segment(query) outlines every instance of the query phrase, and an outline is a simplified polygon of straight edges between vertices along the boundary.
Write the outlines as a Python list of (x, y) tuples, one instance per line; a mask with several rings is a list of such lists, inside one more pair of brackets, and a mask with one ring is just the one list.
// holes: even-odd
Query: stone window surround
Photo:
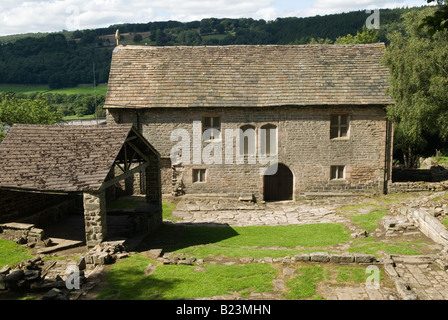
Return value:
[[(263, 128), (268, 127), (268, 129), (275, 129), (276, 131), (276, 135), (278, 138), (278, 124), (275, 124), (271, 122), (264, 122), (262, 123), (257, 123), (259, 124), (251, 123), (246, 123), (239, 126), (239, 129), (244, 131), (249, 129), (253, 129), (254, 130), (255, 138), (255, 144), (256, 146), (255, 151), (255, 155), (258, 151), (262, 151), (258, 149), (258, 144), (261, 143), (260, 130), (265, 129)], [(250, 155), (244, 151), (244, 155), (241, 150), (236, 150), (238, 153), (246, 158)], [(273, 156), (277, 154), (277, 151), (276, 153), (271, 153), (267, 155), (269, 156)], [(277, 141), (276, 146), (277, 150), (278, 149), (279, 141)], [(242, 136), (240, 134), (240, 140)]]
[[(350, 130), (351, 126), (350, 125), (351, 117), (350, 113), (346, 112), (342, 112), (340, 113), (331, 113), (330, 116), (330, 139), (333, 140), (346, 140), (350, 139)], [(341, 117), (343, 117), (344, 116), (348, 117), (347, 118), (347, 125), (341, 125)], [(338, 122), (339, 123), (335, 124), (332, 122), (332, 118), (334, 117), (337, 116), (338, 118)], [(345, 135), (342, 135), (341, 131), (342, 130), (340, 129), (347, 126)], [(337, 128), (337, 136), (332, 132), (332, 128)]]
[(196, 184), (197, 183), (206, 183), (208, 179), (208, 170), (205, 168), (193, 168), (192, 171), (192, 183)]
[[(334, 165), (330, 166), (330, 180), (336, 182), (340, 181), (341, 182), (345, 181), (346, 179), (346, 166), (344, 165)], [(340, 176), (341, 174), (342, 172), (342, 177)]]
[[(222, 128), (222, 124), (221, 120), (222, 116), (220, 115), (207, 115), (202, 117), (202, 133), (203, 135), (205, 131), (209, 129), (215, 129), (219, 131), (219, 137), (214, 137), (212, 131), (212, 137), (211, 137), (208, 139), (204, 139), (204, 141), (220, 140), (222, 139), (221, 128)], [(205, 123), (206, 123), (206, 119), (210, 119), (210, 126), (206, 126)], [(219, 126), (214, 124), (215, 120), (213, 119), (219, 119)]]

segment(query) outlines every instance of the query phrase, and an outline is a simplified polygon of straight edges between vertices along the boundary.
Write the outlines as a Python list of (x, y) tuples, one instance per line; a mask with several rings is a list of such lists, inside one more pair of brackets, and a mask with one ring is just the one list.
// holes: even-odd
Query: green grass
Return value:
[(19, 245), (15, 242), (2, 239), (0, 239), (0, 268), (6, 265), (10, 265), (11, 266), (23, 260), (32, 258), (31, 254), (27, 248)]
[(320, 247), (332, 245), (348, 241), (350, 240), (350, 233), (340, 224), (327, 223), (327, 224), (292, 225), (288, 226), (259, 226), (237, 227), (222, 227), (218, 228), (202, 227), (189, 227), (184, 229), (182, 237), (182, 241), (186, 247), (197, 243), (199, 238), (203, 244), (211, 243), (216, 246), (232, 248), (251, 247), (255, 246), (262, 247), (269, 247), (274, 246), (290, 248), (303, 247)]
[[(344, 267), (339, 266), (333, 268), (338, 271), (337, 272), (336, 281), (342, 283), (352, 282), (359, 283), (364, 283), (370, 275), (370, 273), (366, 273), (366, 267)], [(381, 272), (380, 275), (381, 277)]]
[(64, 120), (68, 120), (85, 119), (95, 119), (95, 115), (93, 114), (91, 115), (80, 116), (74, 115), (66, 116), (62, 119)]
[(365, 203), (367, 204), (362, 204), (356, 205), (346, 206), (339, 208), (339, 211), (356, 211), (360, 209), (371, 207), (375, 208), (379, 208), (379, 205), (374, 203)]
[(320, 251), (330, 251), (320, 248), (327, 246), (350, 241), (350, 234), (341, 224), (312, 224), (308, 225), (274, 226), (232, 227), (184, 227), (173, 225), (163, 225), (154, 240), (161, 242), (165, 252), (173, 252), (182, 253), (199, 258), (205, 258), (209, 256), (244, 257), (251, 257), (255, 258), (292, 256), (296, 254)]
[(443, 224), (446, 225), (444, 226), (448, 228), (448, 218), (446, 218), (443, 220)]
[(306, 299), (319, 300), (323, 298), (317, 294), (316, 289), (318, 283), (324, 280), (324, 275), (323, 268), (319, 266), (314, 266), (312, 267), (306, 267), (298, 268), (299, 275), (294, 277), (285, 283), (288, 288), (289, 288), (289, 292), (285, 293), (285, 296), (289, 299)]
[(5, 93), (11, 93), (9, 92), (28, 94), (36, 92), (45, 92), (50, 90), (49, 86), (47, 85), (9, 85), (3, 84), (5, 85), (0, 85), (0, 92)]
[(448, 164), (448, 156), (438, 156), (435, 158), (438, 163), (441, 164)]
[(251, 292), (272, 292), (272, 282), (277, 274), (276, 270), (267, 264), (233, 265), (235, 266), (205, 265), (199, 268), (193, 266), (173, 265), (158, 265), (155, 271), (149, 276), (144, 276), (144, 271), (148, 264), (155, 262), (138, 254), (119, 261), (113, 265), (107, 275), (107, 287), (101, 291), (97, 298), (104, 299), (149, 300), (164, 300), (198, 298), (203, 298), (240, 292), (246, 296)]
[[(293, 250), (265, 249), (253, 248), (239, 248), (223, 247), (207, 245), (200, 245), (181, 249), (174, 252), (180, 253), (184, 253), (190, 256), (193, 256), (199, 259), (203, 259), (208, 257), (217, 256), (222, 256), (234, 258), (251, 257), (255, 259), (261, 259), (267, 257), (275, 258), (279, 258), (288, 256), (292, 256), (303, 253), (311, 253), (316, 251), (315, 249)], [(318, 250), (321, 252), (326, 250)]]
[(162, 212), (163, 220), (169, 220), (173, 221), (178, 220), (180, 219), (173, 218), (171, 217), (172, 213), (172, 211), (176, 208), (176, 204), (174, 203), (163, 203), (162, 206), (163, 214)]
[(208, 35), (202, 36), (203, 41), (204, 40), (208, 40), (213, 39), (221, 40), (225, 39), (228, 35), (229, 34), (215, 34), (213, 35)]
[(371, 254), (377, 257), (379, 257), (381, 253), (395, 254), (410, 255), (420, 255), (423, 253), (416, 249), (422, 245), (414, 243), (406, 242), (398, 242), (393, 244), (389, 243), (381, 242), (376, 242), (369, 238), (365, 239), (361, 239), (357, 241), (355, 241), (361, 245), (354, 246), (346, 250), (351, 253), (360, 253)]
[(357, 215), (352, 217), (352, 221), (359, 226), (369, 232), (373, 231), (378, 228), (379, 223), (383, 217), (387, 214), (388, 210), (377, 210), (372, 212), (364, 214)]
[[(7, 93), (11, 92), (16, 93), (30, 94), (35, 92), (46, 93), (55, 93), (71, 95), (84, 94), (94, 94), (95, 90), (92, 85), (86, 86), (78, 86), (70, 88), (64, 88), (51, 90), (48, 85), (12, 85), (4, 84), (0, 86), (0, 92)], [(101, 95), (106, 95), (107, 91), (107, 85), (98, 85), (96, 88), (96, 94)]]

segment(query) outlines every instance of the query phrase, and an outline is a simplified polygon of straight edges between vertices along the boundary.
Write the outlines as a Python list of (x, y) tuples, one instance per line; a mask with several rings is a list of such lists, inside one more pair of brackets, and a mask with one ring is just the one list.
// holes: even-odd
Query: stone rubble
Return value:
[[(70, 260), (55, 260), (43, 261), (40, 256), (28, 260), (24, 260), (14, 266), (4, 266), (0, 271), (0, 291), (16, 291), (24, 293), (44, 293), (41, 299), (48, 300), (69, 300), (74, 292), (76, 296), (82, 295), (82, 290), (90, 278), (94, 278), (102, 269), (103, 265), (114, 263), (116, 260), (125, 258), (130, 255), (126, 250), (125, 241), (116, 241), (114, 242), (104, 242), (98, 245), (79, 257), (76, 261)], [(80, 288), (69, 289), (66, 284), (72, 274), (77, 273), (77, 278)]]

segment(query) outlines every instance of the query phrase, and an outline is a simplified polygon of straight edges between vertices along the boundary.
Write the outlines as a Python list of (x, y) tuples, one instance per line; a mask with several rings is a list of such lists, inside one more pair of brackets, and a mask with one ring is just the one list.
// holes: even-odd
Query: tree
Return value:
[(437, 2), (438, 6), (437, 10), (431, 15), (424, 18), (420, 26), (422, 28), (427, 27), (429, 34), (434, 35), (437, 31), (448, 30), (448, 4), (447, 0), (427, 0), (427, 3)]
[(388, 35), (390, 42), (384, 57), (384, 62), (390, 69), (390, 85), (389, 92), (396, 104), (388, 107), (388, 116), (395, 122), (395, 148), (401, 151), (406, 167), (416, 167), (418, 155), (428, 143), (428, 137), (437, 137), (442, 141), (448, 141), (448, 30), (437, 31), (433, 34), (429, 31), (429, 27), (422, 27), (422, 23), (428, 17), (434, 14), (436, 8), (430, 7), (416, 13), (409, 13), (404, 15), (405, 33), (395, 32)]
[(328, 39), (318, 38), (316, 39), (312, 37), (309, 42), (309, 44), (331, 44), (333, 43), (330, 39), (326, 38)]
[(364, 25), (361, 32), (358, 31), (356, 35), (354, 36), (350, 34), (344, 37), (338, 37), (335, 42), (335, 44), (364, 44), (375, 43), (379, 42), (379, 32), (375, 29), (370, 29), (370, 30)]
[(155, 37), (156, 45), (159, 46), (164, 46), (168, 41), (166, 34), (160, 29), (159, 28), (156, 32)]
[(133, 42), (137, 43), (141, 41), (143, 40), (141, 39), (143, 39), (141, 34), (136, 34), (133, 38)]
[(10, 127), (14, 124), (53, 124), (62, 120), (63, 114), (55, 110), (41, 97), (34, 100), (15, 97), (13, 94), (0, 94), (0, 141), (3, 139), (8, 127)]

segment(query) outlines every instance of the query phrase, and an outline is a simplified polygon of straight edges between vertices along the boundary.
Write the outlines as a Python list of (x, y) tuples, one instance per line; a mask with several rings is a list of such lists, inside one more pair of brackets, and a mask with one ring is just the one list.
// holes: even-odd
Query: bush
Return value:
[(143, 39), (141, 34), (136, 34), (133, 39), (133, 42), (137, 43), (141, 41), (143, 40), (141, 39)]

